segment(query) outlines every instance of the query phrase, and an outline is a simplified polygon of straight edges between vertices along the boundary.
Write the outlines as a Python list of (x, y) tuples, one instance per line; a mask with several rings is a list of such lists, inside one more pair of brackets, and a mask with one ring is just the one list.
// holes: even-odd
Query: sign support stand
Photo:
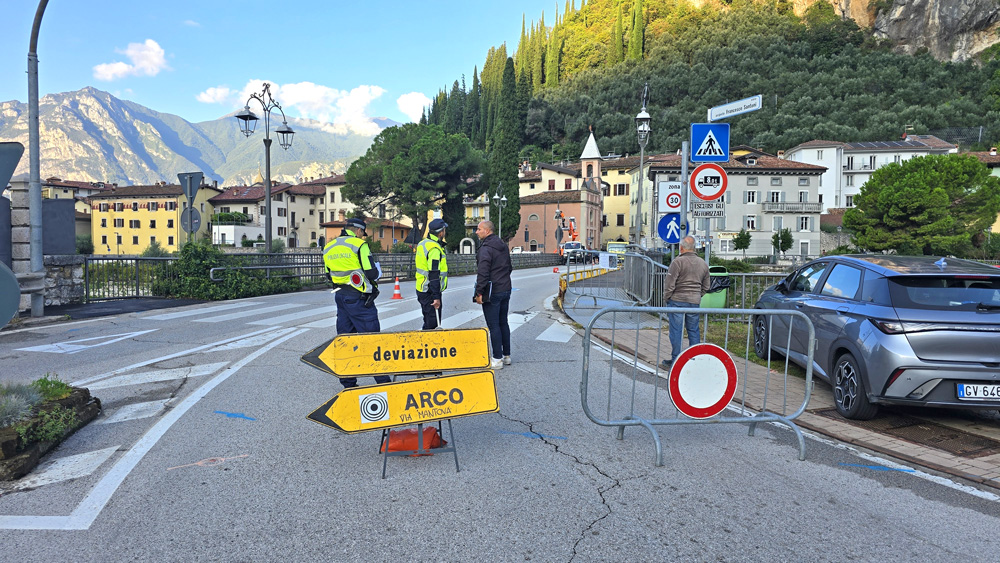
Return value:
[[(386, 478), (388, 457), (409, 456), (424, 456), (436, 453), (453, 453), (456, 467), (456, 473), (460, 472), (456, 445), (451, 419), (445, 419), (449, 427), (449, 445), (436, 448), (424, 448), (424, 423), (417, 423), (417, 432), (418, 446), (416, 450), (410, 450), (389, 452), (389, 439), (392, 428), (383, 428), (380, 444), (380, 449), (384, 449), (383, 457), (382, 480)], [(443, 438), (442, 420), (437, 420), (438, 435)], [(427, 374), (419, 375), (418, 378), (439, 375), (439, 374)], [(398, 376), (394, 376), (394, 382)]]

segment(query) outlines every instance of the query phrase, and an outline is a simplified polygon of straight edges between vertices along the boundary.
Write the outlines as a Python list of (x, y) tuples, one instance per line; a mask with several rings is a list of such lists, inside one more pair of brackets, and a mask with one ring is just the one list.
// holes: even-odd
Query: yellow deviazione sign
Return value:
[(434, 372), (488, 368), (490, 363), (488, 339), (488, 332), (486, 328), (376, 333), (356, 333), (340, 335), (303, 356), (302, 361), (339, 377), (350, 377), (389, 374)]
[(494, 412), (499, 410), (493, 371), (417, 379), (401, 382), (345, 389), (306, 417), (323, 425), (347, 433), (354, 433)]

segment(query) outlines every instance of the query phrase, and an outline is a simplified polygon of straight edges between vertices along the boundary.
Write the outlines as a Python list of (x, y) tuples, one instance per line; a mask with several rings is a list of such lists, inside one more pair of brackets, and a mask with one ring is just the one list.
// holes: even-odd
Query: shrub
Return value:
[(0, 396), (0, 428), (12, 426), (23, 420), (29, 418), (32, 412), (32, 406), (23, 396), (10, 394)]
[(31, 384), (17, 383), (9, 383), (7, 384), (0, 384), (0, 397), (11, 396), (16, 396), (24, 399), (31, 407), (40, 403), (44, 400), (43, 395), (39, 389)]
[(76, 425), (78, 421), (76, 413), (71, 409), (58, 406), (39, 413), (38, 420), (33, 424), (29, 424), (23, 421), (14, 425), (22, 444), (26, 445), (37, 442), (48, 442), (62, 437), (68, 430)]
[(30, 384), (33, 387), (42, 395), (43, 399), (47, 401), (52, 400), (58, 400), (68, 397), (72, 391), (72, 387), (59, 379), (56, 374), (48, 374)]
[(235, 269), (218, 272), (217, 277), (223, 280), (216, 283), (208, 278), (211, 269), (241, 264), (210, 244), (200, 243), (188, 243), (182, 249), (181, 254), (174, 266), (175, 276), (168, 279), (159, 280), (153, 284), (153, 290), (156, 295), (211, 300), (236, 299), (296, 291), (301, 288), (301, 284), (297, 278), (282, 278), (282, 272), (272, 271), (270, 279), (266, 277), (265, 270), (241, 270)]
[(161, 246), (159, 242), (154, 240), (150, 244), (141, 254), (142, 257), (165, 257), (170, 255), (170, 252)]
[(94, 248), (93, 241), (89, 235), (80, 235), (76, 237), (76, 254), (88, 255), (93, 254)]
[(410, 245), (402, 242), (396, 242), (390, 250), (390, 253), (411, 254), (414, 252)]

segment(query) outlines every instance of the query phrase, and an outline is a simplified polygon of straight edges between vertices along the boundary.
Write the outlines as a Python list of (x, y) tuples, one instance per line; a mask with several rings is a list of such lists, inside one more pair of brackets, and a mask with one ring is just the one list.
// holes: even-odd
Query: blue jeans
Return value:
[(484, 314), (490, 335), (493, 359), (500, 359), (504, 356), (509, 356), (511, 352), (510, 333), (508, 322), (508, 313), (511, 291), (497, 293), (493, 292), (491, 302), (482, 304)]
[[(672, 361), (676, 361), (682, 350), (682, 322), (687, 331), (690, 346), (700, 342), (699, 315), (690, 313), (669, 313), (669, 339), (671, 346)], [(699, 308), (700, 304), (681, 302), (672, 300), (668, 300), (667, 307), (686, 308)]]
[[(349, 292), (342, 290), (335, 293), (335, 300), (337, 307), (337, 321), (336, 326), (338, 334), (359, 333), (375, 333), (380, 332), (380, 326), (377, 309), (374, 304), (369, 307), (364, 304), (365, 298), (354, 291)], [(344, 388), (357, 387), (357, 378), (339, 378)], [(384, 376), (375, 376), (375, 381), (380, 384), (391, 382), (391, 377)]]

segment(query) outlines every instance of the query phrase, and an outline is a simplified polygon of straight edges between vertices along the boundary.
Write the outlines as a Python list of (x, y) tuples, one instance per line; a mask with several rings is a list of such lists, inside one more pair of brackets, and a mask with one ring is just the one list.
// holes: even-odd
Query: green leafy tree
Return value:
[(346, 174), (346, 184), (341, 191), (345, 199), (355, 204), (361, 211), (370, 215), (381, 205), (397, 209), (411, 220), (415, 230), (423, 232), (429, 211), (439, 208), (447, 201), (462, 203), (464, 196), (482, 192), (479, 186), (470, 180), (477, 177), (483, 169), (483, 157), (463, 134), (446, 134), (440, 126), (410, 123), (402, 126), (387, 128), (375, 138), (368, 151), (351, 165)]
[[(502, 92), (489, 162), (489, 183), (487, 187), (487, 194), (493, 194), (499, 185), (502, 190), (502, 194), (507, 196), (507, 204), (503, 211), (503, 224), (496, 227), (497, 233), (502, 239), (507, 240), (515, 234), (520, 224), (518, 185), (518, 157), (523, 139), (523, 123), (518, 118), (517, 98), (513, 62), (509, 57), (503, 73)], [(490, 218), (499, 217), (499, 209), (491, 202)]]
[(749, 247), (751, 242), (751, 235), (744, 227), (733, 239), (733, 245), (734, 249), (743, 251), (743, 257), (746, 258), (746, 251)]
[(94, 253), (94, 245), (92, 239), (89, 235), (78, 235), (76, 238), (76, 253), (88, 255)]
[(845, 227), (854, 232), (853, 242), (860, 248), (876, 251), (892, 250), (902, 254), (946, 255), (969, 256), (973, 251), (974, 243), (985, 229), (994, 223), (1000, 208), (1000, 179), (991, 175), (987, 167), (970, 155), (931, 155), (911, 159), (899, 164), (892, 163), (877, 169), (855, 198), (855, 207), (846, 211), (843, 222)]
[(793, 236), (789, 228), (783, 228), (780, 232), (776, 232), (772, 237), (772, 245), (776, 252), (780, 252), (783, 256), (789, 249), (791, 249), (794, 243)]

